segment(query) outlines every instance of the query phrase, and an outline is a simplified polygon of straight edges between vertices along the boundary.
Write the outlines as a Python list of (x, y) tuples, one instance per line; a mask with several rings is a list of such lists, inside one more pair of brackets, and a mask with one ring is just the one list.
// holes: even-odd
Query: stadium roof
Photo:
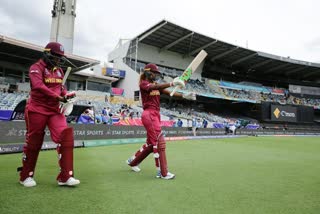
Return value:
[(208, 52), (208, 56), (205, 63), (205, 72), (216, 72), (213, 65), (218, 64), (228, 68), (233, 71), (236, 71), (245, 76), (249, 75), (270, 76), (277, 76), (292, 79), (297, 79), (305, 81), (320, 79), (320, 63), (313, 63), (274, 55), (252, 50), (235, 45), (203, 35), (173, 23), (166, 20), (163, 20), (158, 23), (136, 37), (135, 39), (142, 43), (153, 46), (158, 47), (160, 51), (166, 50), (179, 53), (185, 56), (195, 56), (202, 48)]
[[(44, 47), (29, 43), (0, 35), (0, 62), (6, 63), (17, 68), (23, 68), (28, 67), (37, 60), (42, 57), (42, 52), (43, 54)], [(72, 73), (90, 67), (94, 65), (99, 64), (99, 61), (71, 54), (66, 53), (67, 58), (72, 63), (67, 63), (61, 67), (67, 67), (69, 66), (73, 68)]]

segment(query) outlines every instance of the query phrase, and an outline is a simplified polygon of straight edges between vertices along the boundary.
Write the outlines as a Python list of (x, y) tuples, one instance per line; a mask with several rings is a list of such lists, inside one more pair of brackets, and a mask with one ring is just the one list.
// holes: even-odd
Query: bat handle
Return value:
[(175, 87), (171, 93), (170, 94), (171, 98), (172, 97), (179, 87), (180, 86), (175, 86)]
[(64, 77), (62, 81), (62, 85), (64, 85), (65, 84), (68, 77), (71, 71), (71, 67), (68, 67), (64, 75)]

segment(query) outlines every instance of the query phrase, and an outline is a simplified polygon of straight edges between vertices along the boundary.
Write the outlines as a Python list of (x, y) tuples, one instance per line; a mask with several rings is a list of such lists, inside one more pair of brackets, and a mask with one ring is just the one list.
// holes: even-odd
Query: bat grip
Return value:
[(180, 86), (175, 86), (175, 87), (171, 93), (170, 94), (171, 98), (172, 97), (179, 87)]

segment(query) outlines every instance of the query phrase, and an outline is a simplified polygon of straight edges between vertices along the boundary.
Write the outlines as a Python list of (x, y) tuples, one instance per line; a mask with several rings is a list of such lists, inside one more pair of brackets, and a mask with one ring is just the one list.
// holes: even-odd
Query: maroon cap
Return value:
[(48, 51), (54, 54), (61, 55), (59, 56), (64, 56), (64, 48), (60, 43), (56, 42), (51, 42), (47, 44), (44, 50), (44, 51)]
[(151, 71), (155, 72), (160, 73), (160, 72), (157, 65), (155, 64), (150, 64), (152, 63), (148, 64), (144, 67), (145, 72), (146, 71)]

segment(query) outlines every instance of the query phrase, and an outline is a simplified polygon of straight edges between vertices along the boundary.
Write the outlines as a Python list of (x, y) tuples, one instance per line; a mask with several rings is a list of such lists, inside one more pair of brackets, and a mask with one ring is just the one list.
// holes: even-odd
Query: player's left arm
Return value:
[(43, 94), (49, 98), (59, 99), (60, 95), (56, 93), (49, 88), (44, 84), (43, 69), (40, 68), (38, 64), (35, 64), (31, 66), (29, 72), (29, 76), (32, 90), (34, 90), (38, 91)]
[[(170, 96), (171, 91), (167, 90), (168, 89), (164, 89), (160, 91), (162, 92), (161, 93), (165, 94), (169, 96)], [(176, 92), (172, 95), (175, 97), (178, 97), (183, 98), (183, 94), (178, 92)]]
[(179, 86), (184, 89), (185, 85), (184, 81), (180, 80), (179, 77), (176, 77), (172, 82), (168, 83), (159, 83), (161, 84), (155, 83), (147, 83), (145, 82), (140, 84), (140, 88), (141, 88), (147, 91), (154, 90), (165, 90), (167, 88), (174, 86)]
[[(196, 93), (192, 92), (181, 93), (179, 92), (174, 92), (174, 94), (172, 96), (181, 98), (189, 100), (196, 100)], [(172, 92), (166, 89), (164, 89), (160, 92), (169, 96), (171, 96), (171, 94)]]

